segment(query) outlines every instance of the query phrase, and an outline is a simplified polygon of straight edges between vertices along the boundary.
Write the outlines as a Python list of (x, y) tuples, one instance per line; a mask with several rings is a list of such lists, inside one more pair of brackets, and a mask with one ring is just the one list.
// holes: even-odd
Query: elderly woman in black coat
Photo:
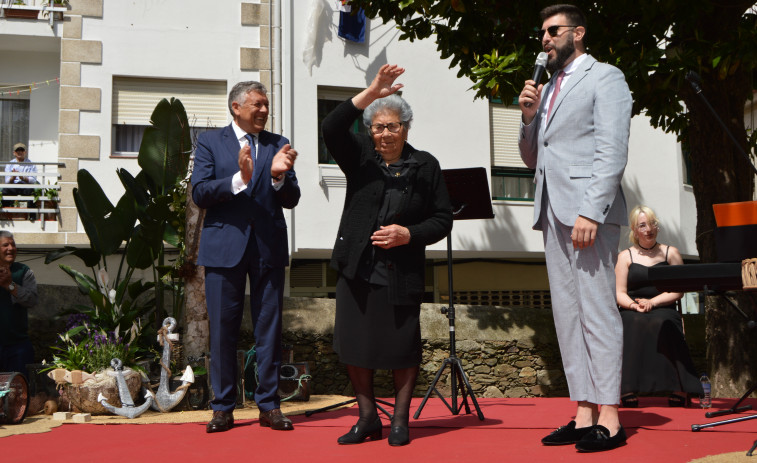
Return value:
[[(353, 444), (382, 437), (382, 425), (377, 413), (373, 387), (374, 369), (392, 369), (395, 389), (395, 407), (388, 441), (390, 445), (406, 445), (409, 441), (409, 408), (422, 355), (419, 316), (425, 284), (425, 247), (442, 239), (450, 232), (452, 225), (451, 205), (438, 161), (429, 153), (415, 149), (406, 141), (412, 120), (412, 109), (402, 98), (395, 94), (403, 85), (393, 83), (405, 70), (394, 65), (383, 65), (368, 88), (336, 108), (323, 120), (322, 131), (327, 148), (345, 175), (347, 182), (346, 198), (330, 265), (340, 273), (336, 289), (336, 310), (334, 348), (347, 368), (359, 404), (359, 421), (349, 432), (338, 439), (339, 444)], [(350, 128), (361, 115), (369, 135), (354, 134)]]

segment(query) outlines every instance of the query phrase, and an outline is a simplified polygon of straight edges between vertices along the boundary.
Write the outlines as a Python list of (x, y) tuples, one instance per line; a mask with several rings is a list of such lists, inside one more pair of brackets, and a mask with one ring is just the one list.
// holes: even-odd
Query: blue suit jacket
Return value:
[(235, 195), (231, 189), (233, 175), (239, 171), (238, 158), (240, 146), (231, 125), (221, 129), (203, 133), (199, 136), (192, 177), (192, 198), (199, 207), (206, 209), (197, 264), (212, 267), (232, 267), (240, 262), (253, 229), (260, 254), (261, 267), (283, 267), (288, 265), (288, 251), (287, 228), (282, 208), (292, 208), (298, 204), (300, 191), (294, 170), (290, 170), (285, 175), (284, 185), (277, 191), (273, 188), (270, 174), (272, 159), (281, 147), (289, 142), (285, 137), (265, 131), (258, 133), (258, 150), (252, 178), (245, 190)]

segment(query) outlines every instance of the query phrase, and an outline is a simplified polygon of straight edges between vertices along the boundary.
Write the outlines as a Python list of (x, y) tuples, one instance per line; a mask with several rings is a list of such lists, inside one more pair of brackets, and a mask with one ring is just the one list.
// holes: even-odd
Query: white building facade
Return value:
[[(455, 263), (454, 286), (458, 302), (537, 307), (550, 305), (541, 233), (532, 230), (531, 178), (517, 158), (517, 108), (474, 98), (470, 80), (458, 79), (448, 60), (441, 60), (433, 40), (399, 41), (399, 31), (376, 20), (367, 20), (364, 44), (347, 41), (338, 36), (339, 13), (333, 0), (302, 0), (259, 2), (222, 1), (211, 4), (197, 0), (153, 2), (125, 2), (114, 0), (71, 0), (62, 20), (50, 25), (48, 19), (24, 20), (0, 18), (0, 88), (58, 78), (61, 84), (28, 92), (28, 143), (32, 160), (62, 162), (60, 220), (54, 229), (31, 229), (34, 225), (13, 223), (19, 245), (51, 249), (64, 244), (87, 244), (71, 195), (79, 168), (90, 170), (114, 203), (124, 191), (114, 171), (120, 167), (137, 172), (135, 153), (142, 127), (149, 123), (149, 111), (161, 96), (177, 96), (185, 103), (196, 128), (223, 126), (231, 121), (225, 101), (229, 89), (240, 80), (260, 80), (269, 88), (272, 112), (270, 130), (286, 135), (300, 154), (295, 167), (302, 191), (301, 203), (288, 215), (291, 257), (290, 295), (329, 296), (334, 290), (335, 276), (327, 267), (344, 200), (344, 178), (336, 166), (330, 163), (319, 139), (320, 121), (330, 108), (365, 88), (381, 65), (392, 62), (404, 67), (402, 95), (413, 108), (414, 120), (408, 142), (438, 157), (443, 169), (485, 167), (494, 214), (494, 219), (455, 221), (451, 241)], [(645, 204), (656, 210), (662, 222), (661, 241), (678, 247), (685, 258), (696, 259), (694, 198), (686, 177), (681, 149), (674, 136), (651, 128), (645, 116), (632, 120), (629, 160), (623, 182), (628, 205)], [(447, 301), (446, 241), (428, 247), (428, 300)], [(58, 274), (33, 267), (43, 281)], [(4, 143), (0, 156), (10, 156)]]

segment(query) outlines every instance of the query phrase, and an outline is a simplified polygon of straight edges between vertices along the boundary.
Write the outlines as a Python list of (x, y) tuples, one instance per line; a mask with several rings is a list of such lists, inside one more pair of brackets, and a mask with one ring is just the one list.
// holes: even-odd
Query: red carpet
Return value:
[[(595, 454), (578, 454), (572, 446), (544, 447), (539, 439), (555, 428), (568, 422), (575, 410), (574, 404), (565, 398), (509, 399), (478, 399), (486, 420), (480, 421), (475, 414), (453, 416), (437, 397), (427, 402), (418, 420), (411, 420), (411, 444), (404, 447), (389, 447), (386, 440), (387, 428), (383, 440), (341, 447), (334, 441), (356, 421), (357, 407), (307, 416), (292, 416), (296, 429), (291, 432), (276, 432), (259, 426), (257, 420), (242, 420), (232, 431), (216, 434), (205, 434), (205, 423), (183, 424), (116, 425), (66, 424), (47, 433), (12, 436), (0, 439), (0, 461), (12, 463), (51, 461), (62, 463), (90, 461), (115, 463), (141, 461), (211, 462), (263, 461), (300, 462), (398, 462), (479, 461), (540, 462), (544, 461), (587, 462), (611, 459), (612, 463), (631, 462), (685, 462), (705, 456), (730, 452), (746, 452), (757, 438), (757, 419), (693, 432), (690, 425), (717, 421), (704, 418), (703, 410), (694, 408), (669, 408), (665, 398), (641, 398), (641, 409), (621, 409), (621, 420), (629, 437), (627, 446), (612, 451)], [(714, 409), (727, 408), (734, 401), (715, 399)], [(410, 413), (415, 413), (421, 399), (415, 399)], [(757, 409), (757, 400), (751, 400), (752, 405)]]

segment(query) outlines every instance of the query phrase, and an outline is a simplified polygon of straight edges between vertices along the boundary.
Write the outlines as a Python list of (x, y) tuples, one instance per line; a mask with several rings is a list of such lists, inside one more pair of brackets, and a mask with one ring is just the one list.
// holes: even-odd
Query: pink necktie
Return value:
[(555, 88), (552, 94), (549, 105), (548, 110), (547, 116), (547, 120), (549, 119), (553, 106), (556, 100), (557, 96), (560, 91), (562, 80), (565, 74), (564, 71), (559, 71), (555, 84)]

